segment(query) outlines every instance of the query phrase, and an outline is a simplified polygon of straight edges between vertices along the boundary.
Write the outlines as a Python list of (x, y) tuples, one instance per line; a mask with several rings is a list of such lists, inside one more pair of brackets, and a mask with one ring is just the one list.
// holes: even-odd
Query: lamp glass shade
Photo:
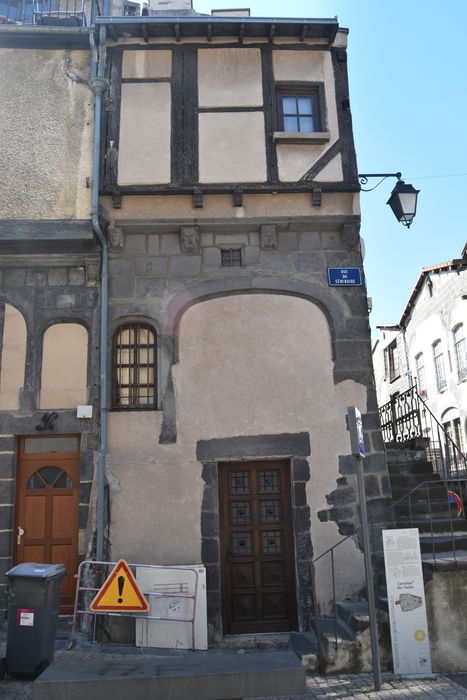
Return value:
[(416, 212), (418, 194), (420, 190), (416, 190), (411, 184), (406, 184), (402, 181), (398, 181), (395, 186), (387, 203), (391, 208), (397, 220), (407, 227), (410, 227)]

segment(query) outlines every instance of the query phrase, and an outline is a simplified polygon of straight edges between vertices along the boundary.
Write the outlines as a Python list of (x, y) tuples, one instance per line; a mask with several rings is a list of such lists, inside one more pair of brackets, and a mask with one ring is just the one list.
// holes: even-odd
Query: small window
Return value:
[(236, 249), (221, 249), (221, 267), (242, 267), (242, 252), (240, 248)]
[(467, 379), (467, 352), (464, 328), (463, 324), (459, 324), (453, 331), (453, 337), (456, 361), (458, 378), (458, 382)]
[(113, 343), (113, 408), (124, 410), (153, 409), (157, 408), (156, 357), (157, 344), (155, 331), (148, 325), (144, 324), (127, 324), (119, 327), (114, 336)]
[(437, 340), (433, 345), (433, 354), (435, 369), (437, 387), (438, 393), (446, 389), (447, 385), (444, 362), (444, 356), (441, 341)]
[(278, 93), (278, 108), (279, 130), (288, 133), (309, 133), (322, 131), (319, 104), (319, 94), (317, 88), (279, 88)]

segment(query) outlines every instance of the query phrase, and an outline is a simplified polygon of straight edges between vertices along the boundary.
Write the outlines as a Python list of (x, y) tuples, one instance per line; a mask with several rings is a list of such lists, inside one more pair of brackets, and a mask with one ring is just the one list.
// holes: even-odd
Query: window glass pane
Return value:
[(151, 328), (143, 324), (134, 324), (121, 327), (114, 338), (114, 379), (115, 383), (114, 387), (113, 398), (115, 408), (135, 408), (142, 407), (146, 408), (155, 407), (157, 402), (156, 381), (156, 334)]
[(297, 117), (294, 117), (284, 116), (284, 131), (289, 132), (296, 132), (299, 130), (298, 127), (298, 121)]
[(72, 483), (67, 473), (63, 471), (61, 475), (54, 484), (54, 488), (72, 488)]
[(284, 114), (297, 114), (297, 105), (295, 96), (282, 96), (282, 105)]
[(314, 130), (313, 119), (312, 117), (300, 117), (299, 120), (299, 131), (302, 132), (313, 132)]
[(30, 490), (38, 489), (42, 489), (46, 487), (46, 485), (42, 479), (40, 478), (39, 474), (35, 473), (30, 478), (27, 485), (27, 489)]
[(298, 99), (298, 113), (301, 115), (312, 115), (312, 101), (311, 96), (299, 96)]
[(61, 468), (53, 466), (48, 467), (44, 467), (38, 470), (38, 472), (46, 484), (52, 485), (58, 477), (62, 472)]
[(78, 451), (78, 437), (50, 437), (48, 438), (25, 438), (24, 448), (25, 454), (46, 453), (70, 452), (74, 453)]

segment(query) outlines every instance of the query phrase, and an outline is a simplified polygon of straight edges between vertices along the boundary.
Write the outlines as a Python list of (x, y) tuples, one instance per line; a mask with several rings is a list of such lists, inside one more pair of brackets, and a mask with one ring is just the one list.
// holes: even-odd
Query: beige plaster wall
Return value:
[(169, 83), (122, 83), (120, 133), (118, 167), (118, 183), (122, 185), (135, 184), (158, 184), (170, 182), (171, 172), (171, 155), (170, 150), (171, 128), (171, 89)]
[(21, 313), (13, 306), (5, 303), (3, 335), (1, 352), (0, 379), (0, 410), (13, 410), (19, 408), (19, 391), (23, 386), (24, 380), (27, 336), (26, 323)]
[(198, 49), (198, 79), (199, 107), (262, 106), (263, 102), (262, 87), (261, 54), (260, 49), (250, 48), (220, 48), (216, 49)]
[[(204, 482), (201, 477), (202, 466), (196, 460), (197, 440), (247, 435), (309, 432), (311, 444), (311, 478), (307, 485), (307, 497), (311, 510), (311, 535), (316, 555), (340, 539), (335, 524), (319, 522), (317, 512), (327, 507), (326, 495), (336, 487), (338, 456), (349, 452), (345, 418), (347, 404), (354, 403), (366, 410), (365, 388), (348, 380), (334, 386), (329, 327), (323, 314), (313, 303), (293, 297), (270, 295), (241, 295), (210, 300), (193, 306), (183, 316), (180, 328), (180, 361), (173, 369), (177, 414), (178, 435), (176, 445), (158, 445), (161, 413), (111, 413), (109, 417), (109, 453), (107, 465), (112, 486), (112, 557), (131, 556), (132, 561), (165, 564), (200, 562), (200, 515)], [(360, 554), (350, 539), (340, 553), (344, 576), (339, 591), (342, 596), (356, 592), (362, 584), (363, 569)], [(326, 568), (320, 568), (318, 582), (320, 597), (325, 604), (330, 601), (329, 581)], [(139, 513), (145, 514), (134, 527)]]
[(122, 77), (125, 79), (145, 79), (170, 78), (172, 70), (172, 51), (168, 50), (140, 51), (134, 51), (128, 50), (123, 52), (122, 67)]
[(65, 324), (56, 324), (48, 328), (44, 335), (41, 382), (40, 408), (74, 408), (78, 405), (87, 403), (87, 370), (88, 336), (87, 331), (82, 325), (67, 323)]
[(87, 84), (89, 77), (90, 51), (9, 49), (4, 47), (0, 51), (0, 93), (3, 97), (0, 101), (0, 170), (2, 174), (2, 186), (0, 190), (0, 218), (13, 219), (90, 219), (90, 189), (86, 187), (86, 179), (91, 173), (93, 118), (93, 95)]
[[(343, 217), (360, 213), (359, 202), (359, 193), (343, 193), (323, 193), (321, 208), (313, 207), (310, 193), (243, 195), (243, 207), (234, 207), (231, 195), (208, 195), (203, 197), (203, 221), (221, 219), (228, 217), (247, 220), (259, 217), (284, 217), (286, 211), (288, 217), (316, 217), (321, 227), (326, 221), (326, 217), (334, 216)], [(114, 211), (110, 197), (101, 198), (102, 204), (109, 209), (113, 221), (120, 222), (130, 219), (153, 220), (156, 211), (159, 218), (173, 219), (179, 221), (182, 217), (193, 222), (194, 213), (191, 196), (128, 196), (122, 197), (122, 207)]]
[(262, 112), (248, 112), (246, 113), (203, 113), (199, 115), (199, 178), (201, 183), (246, 182), (264, 182), (266, 178), (266, 164), (264, 116)]
[[(277, 145), (279, 176), (282, 181), (295, 181), (301, 178), (310, 167), (335, 143), (339, 136), (336, 102), (335, 97), (335, 84), (330, 51), (294, 51), (282, 50), (272, 52), (274, 77), (276, 81), (288, 82), (297, 81), (308, 83), (324, 83), (325, 105), (321, 105), (322, 131), (328, 131), (330, 135), (329, 141), (321, 145), (291, 145), (281, 144)], [(333, 181), (342, 180), (342, 171), (337, 164), (320, 180)]]

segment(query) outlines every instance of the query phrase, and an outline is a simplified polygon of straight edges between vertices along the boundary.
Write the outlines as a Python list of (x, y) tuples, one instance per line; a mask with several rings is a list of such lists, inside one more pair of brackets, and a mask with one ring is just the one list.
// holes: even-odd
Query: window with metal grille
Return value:
[(442, 391), (446, 388), (447, 384), (445, 372), (444, 361), (444, 356), (441, 341), (437, 340), (433, 345), (433, 353), (435, 369), (437, 388), (438, 392)]
[(457, 367), (458, 379), (460, 382), (467, 378), (467, 352), (464, 327), (463, 324), (460, 324), (454, 328), (453, 335), (455, 354)]
[(120, 326), (114, 335), (113, 342), (113, 390), (112, 405), (114, 409), (128, 410), (149, 409), (157, 408), (156, 354), (157, 346), (156, 333), (148, 324), (131, 323)]
[(286, 132), (296, 133), (301, 132), (309, 133), (321, 131), (320, 104), (318, 88), (296, 87), (280, 87), (278, 90), (278, 114), (279, 130)]
[(221, 249), (221, 267), (242, 267), (242, 252), (240, 248), (236, 249)]
[(417, 378), (418, 380), (418, 391), (421, 397), (427, 398), (426, 374), (425, 370), (423, 353), (419, 353), (415, 358)]

